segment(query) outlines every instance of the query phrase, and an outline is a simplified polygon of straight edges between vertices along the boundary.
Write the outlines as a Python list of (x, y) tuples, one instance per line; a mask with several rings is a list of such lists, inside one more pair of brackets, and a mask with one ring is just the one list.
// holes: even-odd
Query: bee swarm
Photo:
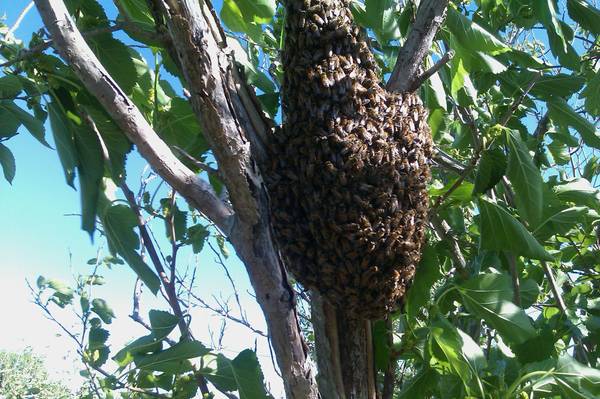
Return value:
[(376, 62), (359, 29), (353, 21), (348, 0), (286, 0), (286, 38), (283, 56), (284, 76), (282, 101), (284, 118), (283, 127), (274, 134), (271, 149), (272, 162), (266, 169), (275, 234), (282, 253), (295, 277), (307, 288), (316, 289), (334, 304), (361, 318), (377, 318), (394, 309), (410, 284), (420, 257), (427, 221), (428, 200), (426, 190), (429, 173), (428, 161), (431, 157), (431, 141), (426, 112), (416, 94), (392, 94), (382, 88)]

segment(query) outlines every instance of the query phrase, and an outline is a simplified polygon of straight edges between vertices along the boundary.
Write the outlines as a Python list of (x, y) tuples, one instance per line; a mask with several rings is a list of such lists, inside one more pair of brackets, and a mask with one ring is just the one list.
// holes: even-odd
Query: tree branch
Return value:
[(428, 79), (442, 68), (446, 64), (453, 58), (454, 52), (451, 50), (447, 52), (430, 68), (417, 77), (405, 91), (412, 92), (416, 90)]
[(444, 20), (448, 4), (448, 0), (422, 0), (417, 11), (416, 19), (403, 46), (400, 50), (398, 56), (395, 66), (387, 85), (387, 89), (391, 91), (407, 92), (413, 87), (418, 75), (423, 59), (430, 49), (437, 31), (441, 26)]
[(198, 177), (176, 158), (167, 146), (155, 132), (135, 105), (120, 88), (101, 64), (84, 40), (70, 16), (62, 0), (34, 0), (47, 29), (51, 34), (54, 45), (63, 58), (70, 64), (87, 89), (95, 95), (108, 113), (136, 146), (143, 157), (147, 160), (154, 170), (189, 202), (213, 221), (218, 227), (226, 232), (230, 230), (232, 222), (232, 212), (214, 193), (209, 184)]

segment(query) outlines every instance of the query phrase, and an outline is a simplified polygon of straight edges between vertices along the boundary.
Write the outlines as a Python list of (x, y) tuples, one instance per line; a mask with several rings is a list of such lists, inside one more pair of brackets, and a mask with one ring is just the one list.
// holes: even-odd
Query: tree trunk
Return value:
[(347, 312), (336, 308), (325, 300), (319, 294), (313, 293), (312, 298), (312, 320), (315, 333), (315, 344), (319, 373), (317, 377), (320, 392), (323, 399), (375, 399), (376, 395), (371, 328), (370, 321), (363, 319), (357, 319)]

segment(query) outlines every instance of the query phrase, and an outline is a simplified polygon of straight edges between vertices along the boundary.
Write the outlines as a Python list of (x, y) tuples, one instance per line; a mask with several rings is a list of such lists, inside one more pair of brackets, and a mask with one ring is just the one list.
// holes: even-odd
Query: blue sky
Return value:
[[(88, 259), (95, 257), (98, 250), (106, 254), (102, 238), (92, 243), (88, 235), (80, 229), (80, 220), (77, 215), (80, 211), (79, 194), (65, 184), (62, 170), (56, 152), (39, 144), (25, 129), (5, 143), (16, 157), (17, 171), (12, 186), (0, 178), (0, 207), (3, 211), (1, 216), (0, 241), (4, 274), (0, 284), (0, 302), (5, 310), (0, 337), (0, 349), (19, 350), (31, 345), (37, 353), (44, 355), (52, 375), (74, 386), (80, 383), (74, 353), (74, 347), (69, 339), (58, 334), (59, 330), (33, 305), (25, 282), (28, 278), (33, 284), (38, 275), (57, 278), (71, 283), (75, 275), (89, 273)], [(113, 353), (128, 341), (146, 333), (141, 327), (129, 319), (135, 275), (126, 265), (102, 272), (109, 282), (95, 292), (107, 300), (114, 309), (117, 317), (110, 328)], [(197, 257), (185, 250), (179, 257), (179, 267), (196, 266), (200, 272), (195, 292), (210, 303), (213, 296), (228, 299), (233, 293), (222, 270), (208, 250)], [(256, 323), (256, 327), (265, 331), (264, 321), (259, 309), (252, 297), (252, 290), (242, 263), (233, 255), (226, 262), (241, 295), (242, 304), (250, 319)], [(243, 327), (228, 322), (222, 352), (232, 357), (241, 350), (255, 346), (255, 338)], [(208, 345), (212, 345), (211, 332), (218, 335), (221, 319), (203, 310), (194, 309), (192, 325), (194, 335)], [(257, 340), (259, 359), (276, 398), (282, 389), (279, 380), (275, 377), (265, 339)], [(6, 25), (11, 26), (29, 0), (0, 0), (0, 15), (6, 15)], [(39, 29), (42, 23), (34, 7), (27, 15), (15, 33), (16, 37), (27, 41), (32, 31)], [(140, 174), (147, 164), (134, 153), (128, 160), (128, 178), (131, 189), (138, 191)], [(165, 308), (165, 301), (147, 294), (142, 298), (142, 309), (146, 311), (155, 307)], [(111, 1), (101, 0), (110, 18), (114, 18), (116, 11)], [(69, 310), (56, 313), (68, 325), (75, 321)], [(154, 227), (154, 235), (164, 238), (164, 227), (160, 224)], [(47, 139), (52, 145), (52, 135), (47, 125)]]

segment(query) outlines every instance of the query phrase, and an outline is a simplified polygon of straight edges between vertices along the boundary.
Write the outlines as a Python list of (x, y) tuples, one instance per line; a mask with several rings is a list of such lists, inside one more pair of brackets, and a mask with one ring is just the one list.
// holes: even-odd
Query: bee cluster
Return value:
[(431, 141), (426, 112), (416, 94), (391, 94), (381, 87), (377, 64), (350, 12), (349, 0), (286, 0), (286, 36), (283, 56), (284, 76), (282, 99), (284, 124), (274, 135), (271, 145), (272, 161), (266, 170), (275, 234), (283, 255), (296, 278), (307, 288), (316, 289), (332, 302), (358, 317), (367, 318), (379, 317), (395, 308), (411, 281), (419, 260), (426, 228), (428, 204), (426, 185), (429, 178), (428, 162), (431, 157)]

